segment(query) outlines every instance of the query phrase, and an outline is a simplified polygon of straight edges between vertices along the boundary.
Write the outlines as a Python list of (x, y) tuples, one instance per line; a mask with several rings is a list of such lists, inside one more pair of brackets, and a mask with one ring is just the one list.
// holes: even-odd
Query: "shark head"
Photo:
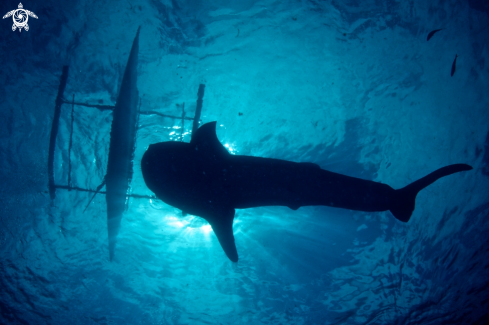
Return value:
[[(212, 122), (204, 125), (197, 130), (190, 143), (186, 143), (173, 141), (151, 144), (143, 156), (141, 163), (143, 178), (149, 189), (153, 191), (159, 198), (168, 203), (179, 208), (184, 209), (183, 205), (189, 205), (189, 199), (193, 198), (192, 190), (195, 189), (195, 184), (201, 184), (209, 178), (230, 155), (228, 151), (224, 148), (217, 138), (215, 130), (216, 122)], [(174, 205), (181, 198), (182, 203), (178, 205)], [(167, 202), (168, 199), (174, 203)]]
[(226, 254), (232, 262), (237, 262), (238, 258), (232, 230), (233, 219), (235, 214), (234, 208), (229, 204), (230, 201), (226, 190), (224, 173), (225, 165), (231, 156), (218, 140), (215, 132), (216, 122), (212, 122), (204, 125), (196, 131), (190, 143), (176, 142), (175, 141), (152, 144), (144, 154), (141, 163), (141, 167), (144, 180), (149, 189), (155, 193), (157, 197), (166, 203), (181, 210), (186, 213), (201, 217), (209, 222)]

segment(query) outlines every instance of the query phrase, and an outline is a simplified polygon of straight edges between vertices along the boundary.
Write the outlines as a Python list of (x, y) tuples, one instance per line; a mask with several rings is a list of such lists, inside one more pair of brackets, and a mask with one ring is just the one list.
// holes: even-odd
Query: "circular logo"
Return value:
[(14, 24), (19, 28), (22, 28), (27, 24), (28, 20), (28, 16), (25, 10), (23, 9), (17, 9), (14, 14), (13, 17)]

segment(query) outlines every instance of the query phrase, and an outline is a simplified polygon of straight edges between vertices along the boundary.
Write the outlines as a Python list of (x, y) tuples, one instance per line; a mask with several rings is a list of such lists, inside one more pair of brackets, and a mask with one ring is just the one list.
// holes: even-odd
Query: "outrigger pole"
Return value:
[(68, 75), (69, 66), (63, 66), (58, 93), (55, 104), (55, 110), (52, 125), (50, 139), (50, 143), (48, 155), (48, 167), (49, 187), (49, 191), (51, 200), (55, 200), (54, 168), (54, 154), (56, 139), (59, 127), (59, 122), (62, 102), (63, 94), (66, 86)]
[[(73, 106), (79, 106), (99, 109), (100, 110), (108, 110), (113, 111), (116, 106), (110, 105), (100, 105), (77, 102), (74, 101), (74, 94), (72, 102), (65, 100), (63, 96), (67, 81), (69, 68), (68, 66), (64, 66), (63, 68), (56, 100), (55, 111), (53, 119), (51, 133), (48, 157), (48, 165), (49, 191), (51, 200), (54, 200), (56, 195), (56, 189), (72, 190), (77, 191), (91, 193), (96, 193), (96, 190), (80, 188), (81, 187), (72, 186), (70, 181), (68, 181), (68, 185), (59, 185), (54, 183), (54, 154), (59, 124), (61, 109), (62, 104), (72, 104), (72, 113), (73, 111)], [(153, 111), (140, 111), (140, 114), (145, 115), (157, 115), (162, 117), (182, 120), (182, 127), (185, 120), (196, 121), (198, 122), (193, 124), (192, 135), (197, 127), (200, 120), (200, 118), (205, 87), (204, 83), (199, 85), (198, 94), (197, 105), (194, 118), (186, 117), (184, 108), (182, 108), (182, 116), (174, 116)], [(127, 197), (136, 198), (153, 199), (157, 198), (154, 196), (143, 195), (135, 194), (127, 194)], [(71, 132), (73, 132), (73, 113), (72, 115), (72, 128)], [(106, 194), (106, 191), (99, 191), (100, 194)], [(72, 179), (69, 174), (69, 180)]]
[[(113, 111), (116, 107), (112, 105), (100, 105), (75, 102), (68, 101), (63, 99), (61, 103), (69, 104), (73, 104), (77, 106), (81, 106), (85, 107), (96, 108), (102, 111), (107, 110)], [(160, 113), (155, 111), (140, 111), (139, 114), (142, 115), (157, 115), (163, 117), (175, 119), (179, 119), (193, 121), (196, 118), (176, 116), (165, 114)], [(199, 120), (200, 118), (200, 113), (199, 115)]]
[(192, 135), (192, 138), (194, 134), (197, 130), (199, 126), (201, 111), (202, 110), (203, 98), (205, 90), (205, 84), (200, 84), (199, 86), (197, 103), (195, 115), (193, 121), (193, 125), (191, 137)]

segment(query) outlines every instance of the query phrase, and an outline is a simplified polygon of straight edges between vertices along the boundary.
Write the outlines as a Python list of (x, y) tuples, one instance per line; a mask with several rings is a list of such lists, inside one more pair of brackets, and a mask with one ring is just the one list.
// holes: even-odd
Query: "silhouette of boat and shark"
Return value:
[[(151, 144), (142, 157), (141, 167), (144, 180), (148, 188), (162, 201), (187, 213), (203, 218), (210, 224), (227, 257), (233, 262), (239, 261), (233, 233), (233, 222), (235, 210), (265, 206), (284, 206), (294, 210), (304, 206), (325, 206), (370, 212), (389, 210), (398, 221), (408, 222), (415, 208), (415, 198), (420, 191), (442, 177), (473, 169), (468, 164), (454, 164), (439, 169), (397, 191), (386, 184), (347, 176), (324, 170), (314, 163), (303, 162), (299, 163), (276, 159), (238, 155), (231, 155), (219, 141), (216, 135), (216, 122), (207, 123), (198, 128), (204, 87), (199, 88), (196, 114), (190, 143), (173, 141)], [(56, 188), (80, 190), (97, 193), (106, 184), (107, 221), (109, 245), (109, 258), (113, 261), (117, 237), (126, 204), (132, 173), (132, 164), (139, 112), (138, 107), (137, 73), (139, 38), (138, 28), (129, 57), (114, 110), (111, 128), (107, 172), (103, 183), (94, 191), (66, 186), (55, 185), (53, 175), (53, 155), (63, 91), (66, 84), (67, 70), (63, 70), (56, 105), (51, 136), (48, 167), (49, 171), (49, 191), (54, 201)]]

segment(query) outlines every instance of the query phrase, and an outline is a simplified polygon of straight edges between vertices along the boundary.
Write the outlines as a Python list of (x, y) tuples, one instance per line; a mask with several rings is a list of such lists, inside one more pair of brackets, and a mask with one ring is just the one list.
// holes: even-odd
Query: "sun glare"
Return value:
[(186, 220), (182, 220), (174, 216), (168, 216), (164, 218), (165, 223), (169, 225), (170, 226), (177, 228), (182, 228), (188, 225), (190, 223)]
[(180, 218), (176, 216), (172, 215), (168, 215), (163, 218), (163, 222), (167, 225), (176, 228), (185, 228), (186, 231), (194, 232), (200, 232), (207, 235), (212, 231), (212, 227), (202, 219), (191, 216), (184, 217)]
[(201, 231), (205, 233), (210, 233), (212, 231), (212, 227), (208, 224), (206, 225), (204, 225), (199, 228), (200, 230)]

